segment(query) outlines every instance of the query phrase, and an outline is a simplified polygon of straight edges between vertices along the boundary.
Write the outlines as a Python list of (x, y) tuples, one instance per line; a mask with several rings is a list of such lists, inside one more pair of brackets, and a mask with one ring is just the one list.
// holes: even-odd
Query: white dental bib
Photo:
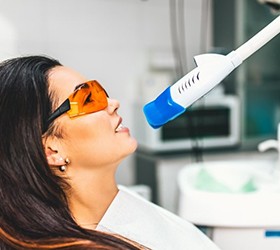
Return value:
[(119, 191), (101, 220), (96, 229), (97, 230), (121, 235), (154, 250), (170, 250), (174, 249), (179, 250), (216, 250), (220, 249), (198, 229), (194, 225), (164, 209), (144, 199), (138, 195), (124, 187), (119, 186)]

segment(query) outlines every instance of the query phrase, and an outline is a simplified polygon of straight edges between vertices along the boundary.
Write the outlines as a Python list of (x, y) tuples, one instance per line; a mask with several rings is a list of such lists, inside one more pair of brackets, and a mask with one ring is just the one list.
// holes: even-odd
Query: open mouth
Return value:
[(120, 123), (115, 130), (115, 132), (117, 132), (121, 131), (124, 127), (125, 126), (121, 123)]
[(115, 130), (115, 132), (117, 132), (121, 131), (124, 127), (122, 123), (122, 118), (120, 118), (118, 122), (117, 126)]

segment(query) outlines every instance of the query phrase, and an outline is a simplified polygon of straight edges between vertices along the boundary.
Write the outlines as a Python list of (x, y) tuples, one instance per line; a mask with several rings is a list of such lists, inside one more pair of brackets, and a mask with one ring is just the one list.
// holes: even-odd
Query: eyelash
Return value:
[(91, 102), (92, 102), (91, 96), (91, 92), (87, 97), (85, 101), (85, 104)]

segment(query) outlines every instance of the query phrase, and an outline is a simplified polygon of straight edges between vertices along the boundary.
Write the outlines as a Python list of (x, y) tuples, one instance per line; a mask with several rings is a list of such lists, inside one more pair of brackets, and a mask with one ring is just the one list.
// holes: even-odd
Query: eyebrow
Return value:
[(75, 91), (81, 87), (84, 83), (80, 83), (82, 84), (78, 84), (75, 88), (74, 91)]
[(83, 83), (81, 84), (77, 84), (79, 85), (75, 86), (73, 93), (72, 94), (74, 98), (76, 94), (78, 89), (83, 85)]

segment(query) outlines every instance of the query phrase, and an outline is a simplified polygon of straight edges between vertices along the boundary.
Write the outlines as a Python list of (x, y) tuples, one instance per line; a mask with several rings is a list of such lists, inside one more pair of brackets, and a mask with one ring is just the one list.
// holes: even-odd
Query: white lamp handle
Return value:
[(246, 59), (259, 49), (264, 45), (270, 40), (276, 36), (280, 31), (280, 16), (276, 18), (270, 23), (255, 35), (252, 38), (235, 50), (236, 52), (242, 60), (243, 61)]

